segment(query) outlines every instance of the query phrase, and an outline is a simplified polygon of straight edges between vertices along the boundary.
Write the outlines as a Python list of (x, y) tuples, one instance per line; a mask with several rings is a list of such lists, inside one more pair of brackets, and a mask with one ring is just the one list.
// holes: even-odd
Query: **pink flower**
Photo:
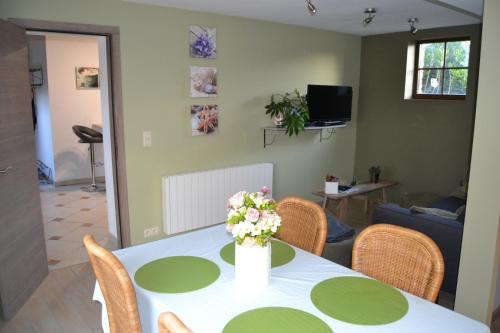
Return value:
[(269, 195), (271, 193), (270, 189), (265, 186), (263, 186), (260, 191), (261, 193), (265, 195)]
[(258, 221), (259, 217), (259, 211), (253, 208), (249, 208), (246, 213), (246, 220), (251, 221), (249, 222), (254, 222)]

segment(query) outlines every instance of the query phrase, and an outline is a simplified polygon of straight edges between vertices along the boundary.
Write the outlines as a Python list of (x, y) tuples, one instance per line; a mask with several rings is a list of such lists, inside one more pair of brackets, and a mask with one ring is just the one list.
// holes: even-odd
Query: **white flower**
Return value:
[(265, 202), (265, 199), (261, 192), (257, 192), (252, 198), (254, 202), (258, 208)]
[(243, 221), (235, 225), (232, 230), (233, 237), (237, 237), (244, 238), (247, 234), (251, 233), (252, 229), (253, 229), (253, 225), (251, 222), (247, 221)]
[(240, 208), (243, 206), (244, 200), (244, 195), (248, 192), (242, 191), (241, 191), (237, 193), (230, 198), (229, 199), (229, 203), (232, 208)]
[(240, 214), (239, 213), (237, 210), (233, 209), (229, 209), (228, 216), (229, 219)]
[(262, 230), (262, 226), (260, 222), (259, 222), (255, 224), (254, 224), (251, 231), (251, 236), (259, 236), (261, 234)]
[(271, 228), (271, 231), (274, 233), (276, 233), (278, 228), (281, 224), (281, 217), (280, 219), (279, 215), (275, 214), (274, 217)]

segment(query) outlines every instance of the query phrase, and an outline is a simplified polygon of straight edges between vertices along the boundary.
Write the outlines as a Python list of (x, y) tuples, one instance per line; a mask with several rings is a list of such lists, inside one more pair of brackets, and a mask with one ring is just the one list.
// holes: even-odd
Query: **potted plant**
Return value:
[(286, 132), (289, 136), (296, 135), (304, 129), (305, 124), (309, 119), (309, 113), (305, 97), (300, 95), (299, 91), (296, 88), (293, 93), (277, 94), (273, 94), (271, 97), (271, 102), (265, 106), (266, 112), (272, 118), (274, 117), (280, 121), (280, 125), (286, 128)]
[(368, 171), (369, 171), (370, 177), (370, 182), (373, 183), (378, 183), (379, 181), (380, 173), (381, 171), (380, 166), (371, 166)]

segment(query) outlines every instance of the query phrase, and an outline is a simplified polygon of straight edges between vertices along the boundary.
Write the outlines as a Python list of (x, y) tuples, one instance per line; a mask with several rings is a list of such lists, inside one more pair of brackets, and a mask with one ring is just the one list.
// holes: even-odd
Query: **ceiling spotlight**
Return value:
[(418, 18), (410, 18), (408, 21), (408, 22), (410, 26), (410, 32), (411, 34), (415, 34), (420, 30), (414, 25), (419, 22)]
[(376, 11), (377, 12), (375, 8), (366, 8), (364, 12), (366, 15), (367, 13), (367, 17), (363, 19), (363, 24), (365, 27), (369, 25), (372, 21), (375, 16)]
[(317, 10), (315, 6), (311, 1), (312, 0), (306, 0), (308, 10), (311, 15), (315, 15), (317, 12)]

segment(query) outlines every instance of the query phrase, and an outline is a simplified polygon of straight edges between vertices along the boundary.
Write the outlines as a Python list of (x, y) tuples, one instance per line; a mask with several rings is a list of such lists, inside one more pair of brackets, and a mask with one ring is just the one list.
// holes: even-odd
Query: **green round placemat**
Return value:
[[(295, 250), (289, 245), (283, 242), (275, 240), (271, 240), (271, 267), (276, 267), (284, 265), (291, 261), (295, 256)], [(236, 243), (232, 242), (223, 247), (220, 252), (220, 255), (223, 260), (232, 265), (234, 265), (235, 261), (235, 244)]]
[(150, 262), (142, 266), (135, 274), (135, 282), (141, 287), (150, 291), (161, 293), (182, 293), (197, 290), (205, 287), (216, 281), (220, 274), (220, 269), (216, 264), (209, 260), (203, 258), (191, 256), (174, 256), (160, 259)]
[(322, 281), (315, 286), (311, 292), (311, 299), (314, 305), (322, 312), (329, 316), (338, 320), (354, 324), (365, 325), (380, 325), (392, 323), (402, 318), (408, 312), (408, 303), (403, 294), (391, 286), (387, 285), (375, 280), (358, 277), (339, 277)]
[(243, 313), (235, 317), (227, 323), (223, 330), (223, 333), (302, 333), (306, 332), (323, 333), (333, 333), (332, 329), (324, 322), (320, 319), (313, 315), (303, 311), (291, 308), (283, 307), (266, 307), (252, 310)]

